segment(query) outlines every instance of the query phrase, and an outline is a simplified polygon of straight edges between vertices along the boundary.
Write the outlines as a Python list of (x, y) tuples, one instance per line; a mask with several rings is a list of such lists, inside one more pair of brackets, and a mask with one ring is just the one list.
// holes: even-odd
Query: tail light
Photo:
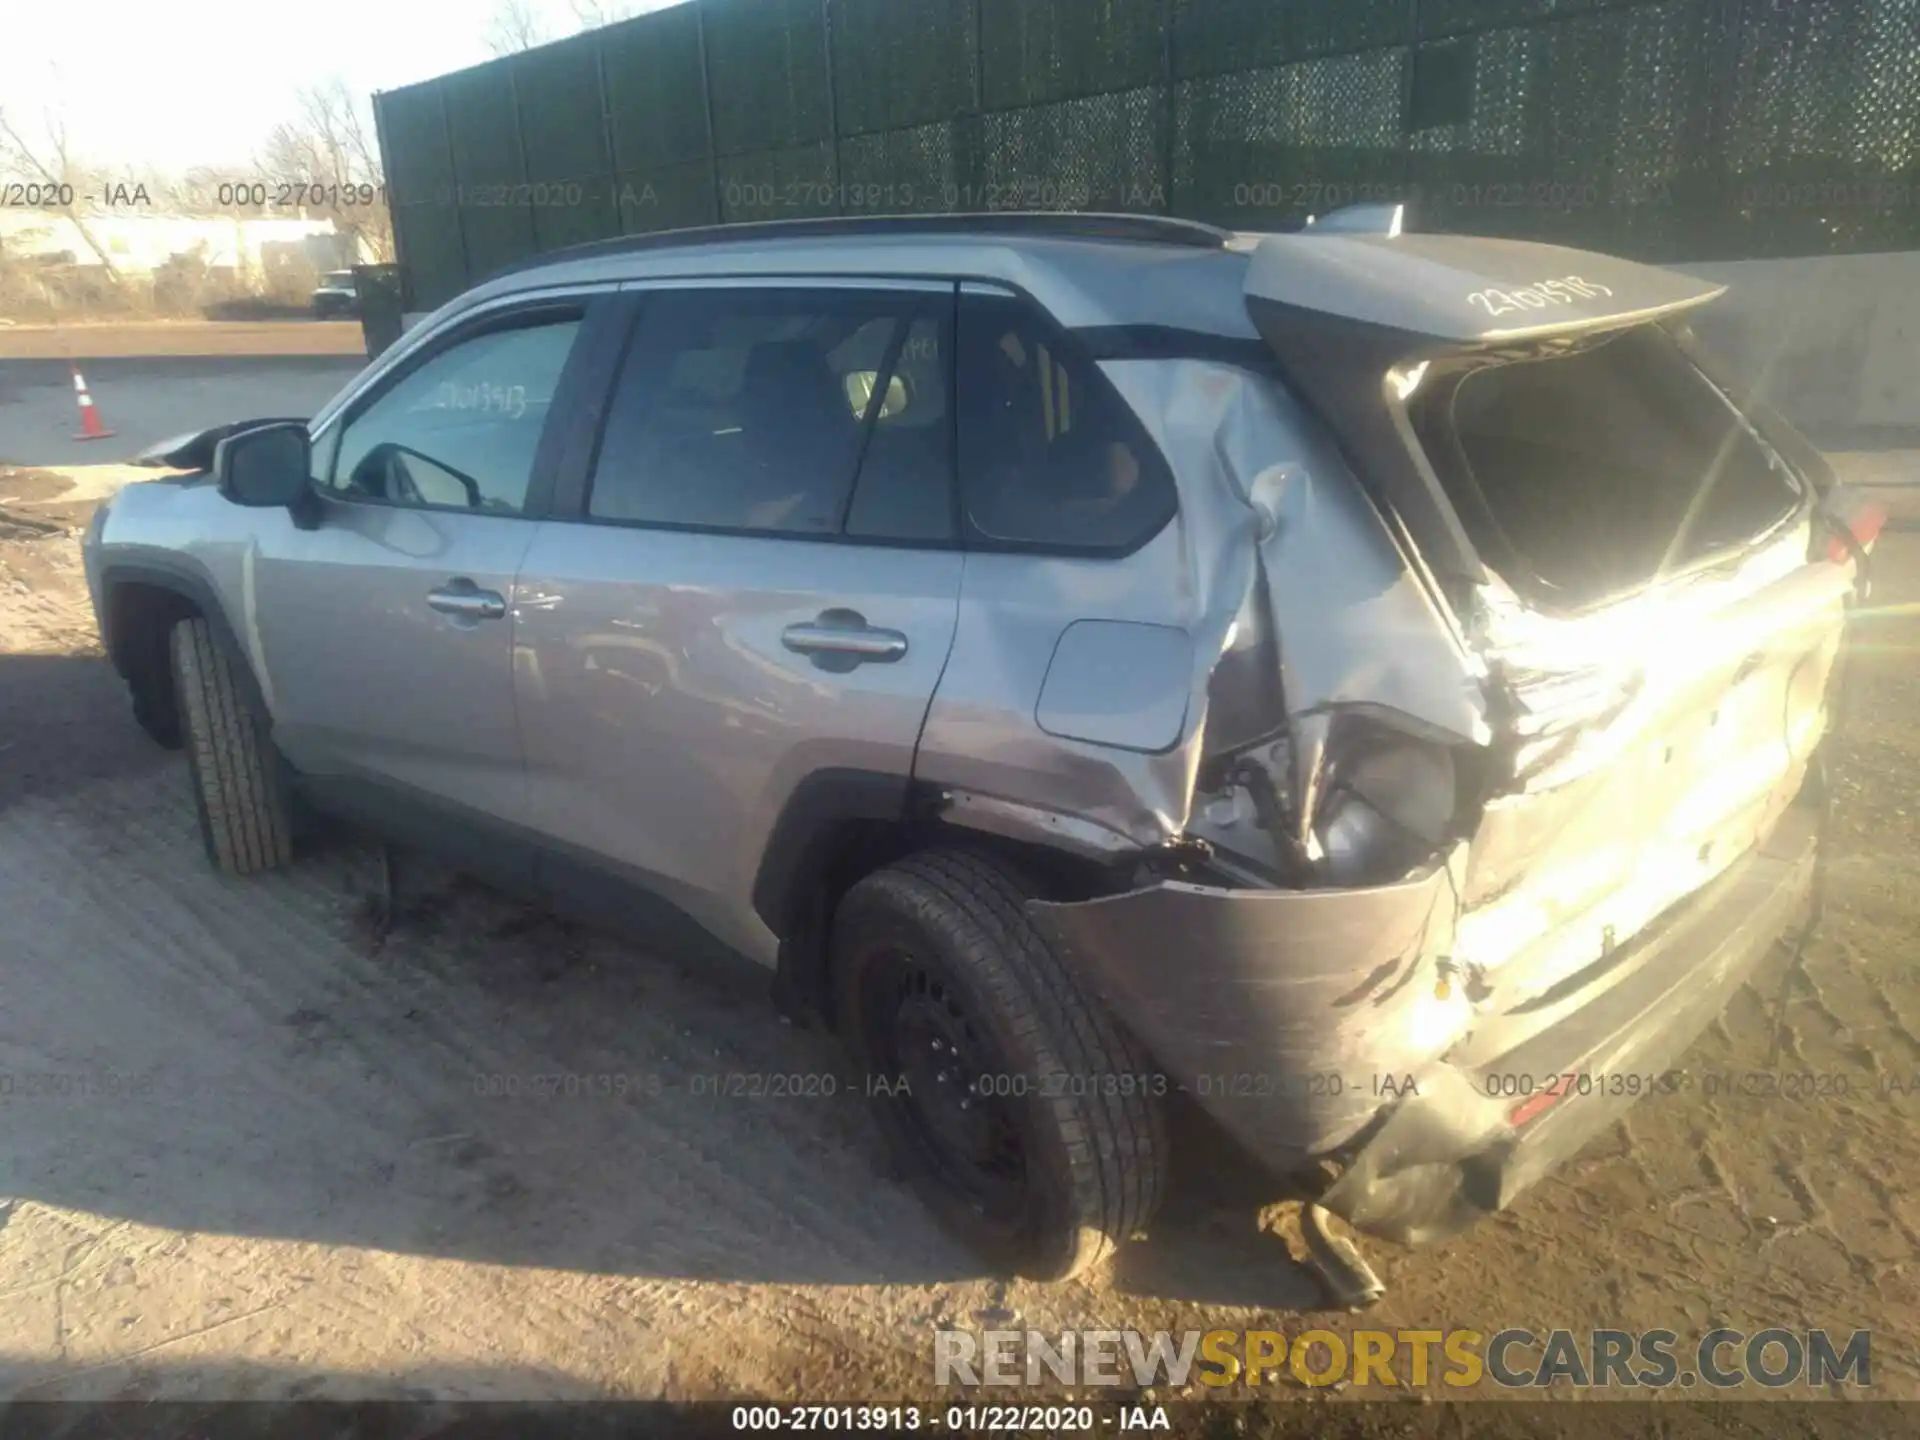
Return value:
[(1572, 1092), (1574, 1076), (1569, 1073), (1555, 1077), (1550, 1084), (1513, 1108), (1508, 1115), (1508, 1124), (1516, 1129), (1525, 1125), (1557, 1104)]
[[(1838, 564), (1847, 562), (1857, 550), (1869, 552), (1883, 530), (1888, 517), (1886, 507), (1875, 500), (1857, 500), (1842, 513), (1836, 513), (1833, 518), (1836, 527), (1845, 532), (1832, 534), (1828, 537), (1826, 553), (1828, 561)], [(1849, 536), (1854, 544), (1848, 543)]]

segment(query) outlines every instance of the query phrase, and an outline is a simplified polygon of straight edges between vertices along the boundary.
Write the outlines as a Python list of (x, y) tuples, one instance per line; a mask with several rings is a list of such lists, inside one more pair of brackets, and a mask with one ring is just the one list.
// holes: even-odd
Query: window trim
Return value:
[[(591, 435), (560, 458), (555, 488), (545, 521), (622, 529), (735, 537), (755, 540), (867, 548), (955, 552), (965, 549), (958, 537), (930, 539), (845, 534), (845, 523), (858, 488), (858, 467), (843, 503), (839, 532), (831, 534), (781, 531), (658, 520), (635, 520), (590, 514), (591, 487), (615, 393), (646, 308), (645, 298), (649, 292), (703, 290), (728, 292), (740, 290), (829, 291), (919, 295), (947, 302), (946, 324), (957, 338), (959, 282), (951, 278), (801, 274), (670, 277), (619, 282), (619, 297), (624, 315), (620, 343), (601, 373)], [(957, 527), (959, 520), (958, 464), (953, 411), (957, 366), (949, 356), (949, 450), (947, 488)]]
[[(313, 434), (315, 448), (327, 447), (327, 480), (313, 480), (311, 490), (326, 503), (422, 513), (539, 521), (550, 517), (556, 466), (578, 418), (583, 388), (594, 384), (608, 323), (617, 319), (618, 289), (610, 285), (516, 294), (462, 313), (424, 338), (337, 407)], [(345, 493), (334, 485), (345, 430), (411, 375), (455, 347), (486, 334), (537, 326), (543, 316), (558, 317), (577, 318), (578, 332), (558, 379), (534, 454), (524, 501), (516, 511), (484, 511), (458, 506), (409, 503)]]
[[(1178, 484), (1171, 465), (1140, 417), (1102, 369), (1092, 347), (1075, 331), (1064, 326), (1047, 308), (1024, 290), (997, 282), (962, 282), (957, 306), (954, 354), (955, 499), (957, 532), (961, 547), (970, 553), (1023, 554), (1079, 559), (1114, 560), (1129, 558), (1153, 542), (1181, 512)], [(1138, 447), (1145, 479), (1158, 480), (1164, 497), (1164, 514), (1133, 541), (1118, 546), (1071, 545), (1054, 542), (1008, 540), (984, 534), (973, 525), (967, 512), (965, 474), (959, 449), (959, 399), (962, 392), (960, 326), (964, 324), (968, 299), (1011, 302), (1021, 307), (1059, 358), (1075, 362), (1087, 373), (1089, 387), (1111, 407), (1125, 436)]]

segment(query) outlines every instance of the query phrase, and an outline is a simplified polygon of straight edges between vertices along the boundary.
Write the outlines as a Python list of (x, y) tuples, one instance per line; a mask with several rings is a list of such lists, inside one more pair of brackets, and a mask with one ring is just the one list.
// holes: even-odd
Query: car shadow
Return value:
[(0, 654), (0, 812), (32, 796), (55, 796), (92, 782), (157, 771), (169, 763), (168, 756), (139, 730), (131, 718), (126, 688), (109, 663), (95, 654)]
[[(493, 891), (407, 851), (389, 872), (378, 846), (351, 834), (324, 832), (287, 871), (241, 879), (216, 874), (204, 860), (182, 758), (159, 750), (135, 728), (118, 680), (98, 657), (0, 655), (0, 878), (11, 894), (0, 921), (7, 986), (0, 998), (0, 1065), (12, 1197), (184, 1232), (262, 1237), (574, 1272), (779, 1285), (927, 1285), (988, 1278), (987, 1268), (942, 1233), (889, 1164), (861, 1093), (830, 1037), (783, 1022), (770, 1003), (768, 974), (744, 959), (591, 930)], [(1254, 1224), (1266, 1184), (1199, 1156), (1148, 1236), (1125, 1247), (1101, 1283), (1127, 1294), (1282, 1311), (1316, 1304), (1312, 1278)], [(1185, 1150), (1208, 1152), (1205, 1127), (1175, 1119)]]
[[(606, 1392), (561, 1372), (526, 1366), (476, 1367), (426, 1359), (397, 1375), (234, 1360), (186, 1362), (158, 1357), (92, 1365), (80, 1370), (51, 1366), (0, 1351), (0, 1401), (7, 1402), (9, 1433), (185, 1436), (213, 1432), (265, 1436), (373, 1433), (388, 1437), (444, 1435), (453, 1419), (485, 1417), (484, 1406), (512, 1401), (516, 1418), (538, 1430), (545, 1404), (578, 1411), (578, 1401), (606, 1399)], [(234, 1427), (236, 1402), (245, 1402), (251, 1424)], [(647, 1407), (608, 1406), (634, 1417)], [(352, 1425), (356, 1416), (372, 1425)]]

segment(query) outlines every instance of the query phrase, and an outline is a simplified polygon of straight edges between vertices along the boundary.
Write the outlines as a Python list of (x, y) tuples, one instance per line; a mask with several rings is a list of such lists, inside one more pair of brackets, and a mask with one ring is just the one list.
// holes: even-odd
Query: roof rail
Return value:
[(542, 252), (495, 270), (491, 279), (554, 263), (701, 245), (795, 238), (870, 237), (933, 235), (969, 235), (1075, 239), (1222, 249), (1232, 237), (1230, 232), (1211, 225), (1164, 216), (1071, 212), (1008, 211), (980, 213), (921, 214), (777, 220), (695, 227), (604, 239)]

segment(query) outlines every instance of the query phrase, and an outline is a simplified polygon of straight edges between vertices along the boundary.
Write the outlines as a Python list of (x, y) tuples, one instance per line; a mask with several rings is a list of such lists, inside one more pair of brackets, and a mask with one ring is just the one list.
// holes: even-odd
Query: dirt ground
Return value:
[(365, 355), (366, 343), (359, 320), (221, 322), (155, 320), (58, 325), (0, 324), (0, 359), (98, 359), (107, 357)]
[[(753, 1396), (821, 1401), (930, 1396), (930, 1328), (1354, 1326), (1331, 1313), (1219, 1157), (1204, 1157), (1152, 1233), (1091, 1282), (1048, 1288), (987, 1280), (891, 1178), (855, 1099), (714, 1099), (707, 1078), (732, 1072), (839, 1073), (826, 1044), (773, 1018), (762, 974), (621, 943), (532, 912), (410, 859), (400, 865), (401, 920), (384, 937), (367, 921), (378, 857), (362, 843), (337, 841), (283, 874), (235, 882), (204, 864), (181, 763), (140, 736), (93, 636), (73, 531), (92, 503), (56, 479), (0, 469), (0, 1274), (0, 1398)], [(1858, 629), (1825, 919), (1783, 1013), (1779, 963), (1742, 994), (1687, 1061), (1694, 1074), (1781, 1071), (1844, 1078), (1845, 1094), (1806, 1099), (1688, 1092), (1645, 1101), (1584, 1158), (1460, 1240), (1433, 1252), (1366, 1247), (1389, 1292), (1363, 1323), (1387, 1328), (1762, 1329), (1872, 1330), (1876, 1396), (1920, 1396), (1920, 1199), (1920, 546), (1920, 533), (1883, 541), (1876, 608)], [(523, 1093), (549, 1076), (580, 1078), (558, 1097)]]

